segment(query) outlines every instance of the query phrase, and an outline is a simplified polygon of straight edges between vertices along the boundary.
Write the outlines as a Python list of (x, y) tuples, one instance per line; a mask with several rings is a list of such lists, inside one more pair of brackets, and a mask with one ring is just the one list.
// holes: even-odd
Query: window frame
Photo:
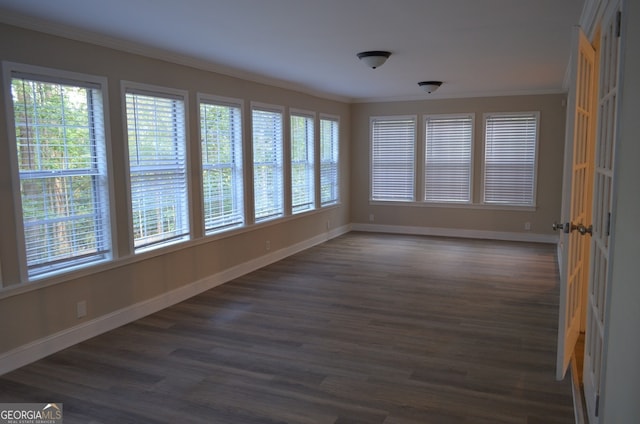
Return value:
[[(17, 262), (9, 265), (3, 264), (5, 268), (15, 270), (19, 278), (18, 284), (39, 281), (81, 270), (89, 269), (110, 261), (118, 255), (117, 246), (113, 178), (113, 169), (108, 96), (109, 90), (107, 78), (100, 76), (45, 67), (30, 65), (7, 61), (2, 61), (3, 79), (2, 83), (5, 91), (5, 115), (8, 131), (9, 163), (16, 232)], [(94, 180), (92, 193), (100, 192), (103, 200), (101, 205), (102, 215), (102, 232), (107, 248), (100, 254), (96, 254), (94, 260), (87, 260), (79, 256), (77, 260), (69, 259), (58, 263), (67, 263), (61, 266), (50, 265), (50, 269), (35, 273), (30, 273), (27, 257), (26, 242), (20, 171), (18, 163), (17, 138), (14, 106), (12, 92), (12, 81), (14, 77), (47, 83), (58, 84), (97, 90), (100, 94), (100, 102), (98, 108), (102, 109), (100, 115), (102, 123), (102, 141), (94, 140), (91, 149), (101, 150), (100, 166), (104, 171), (94, 175), (102, 182), (96, 183)], [(99, 141), (101, 146), (96, 145)]]
[[(340, 128), (341, 124), (340, 117), (336, 115), (324, 114), (319, 114), (318, 131), (318, 145), (316, 157), (318, 158), (317, 175), (317, 183), (318, 199), (317, 201), (321, 208), (337, 205), (341, 202), (340, 177)], [(327, 156), (329, 158), (324, 160), (323, 149), (323, 143), (322, 139), (323, 133), (323, 122), (330, 122), (336, 126), (335, 137), (331, 137), (331, 144), (332, 148), (331, 155)], [(323, 171), (328, 165), (330, 169), (335, 170), (330, 177), (330, 193), (334, 194), (325, 200), (322, 196), (323, 192)]]
[[(385, 116), (371, 116), (369, 122), (369, 146), (370, 150), (369, 159), (370, 163), (369, 182), (369, 199), (370, 203), (386, 203), (390, 202), (407, 203), (417, 203), (417, 162), (418, 148), (417, 144), (418, 136), (418, 120), (417, 115), (387, 115)], [(375, 169), (375, 135), (374, 126), (377, 121), (411, 121), (413, 125), (412, 143), (412, 159), (411, 174), (411, 198), (393, 197), (375, 197), (374, 189)]]
[[(284, 218), (286, 214), (285, 195), (286, 180), (285, 175), (285, 165), (286, 161), (285, 154), (285, 110), (284, 106), (255, 102), (251, 102), (250, 106), (251, 116), (251, 158), (252, 192), (253, 208), (252, 215), (254, 224), (262, 223)], [(275, 142), (279, 142), (279, 152), (275, 152), (276, 155), (275, 160), (270, 166), (275, 170), (276, 177), (279, 177), (279, 181), (280, 185), (278, 193), (273, 193), (278, 195), (277, 210), (274, 209), (275, 213), (264, 216), (257, 217), (257, 209), (258, 205), (256, 193), (256, 152), (255, 145), (256, 141), (254, 112), (257, 111), (276, 114), (279, 114), (279, 124), (280, 138)]]
[[(422, 182), (421, 193), (424, 202), (428, 204), (447, 205), (473, 205), (474, 201), (474, 170), (475, 134), (475, 113), (456, 113), (454, 114), (427, 114), (423, 115), (423, 147), (422, 173)], [(469, 164), (468, 168), (469, 176), (469, 193), (468, 200), (431, 200), (427, 199), (427, 191), (429, 182), (427, 178), (428, 166), (428, 132), (429, 118), (444, 119), (454, 119), (469, 118), (470, 122), (469, 157)]]
[[(299, 109), (289, 108), (289, 130), (290, 152), (289, 159), (291, 199), (291, 214), (296, 215), (317, 209), (316, 196), (316, 180), (315, 176), (316, 170), (316, 141), (317, 127), (316, 112)], [(293, 118), (302, 118), (306, 120), (310, 120), (311, 128), (306, 128), (306, 137), (305, 141), (306, 153), (306, 160), (299, 160), (294, 163), (294, 145), (293, 122)], [(294, 167), (296, 163), (305, 165), (305, 172), (307, 180), (307, 199), (309, 202), (299, 205), (295, 204)]]
[[(121, 94), (123, 123), (122, 127), (124, 135), (124, 162), (126, 171), (125, 176), (127, 188), (127, 204), (129, 240), (129, 248), (130, 254), (137, 255), (156, 250), (160, 250), (173, 245), (183, 243), (193, 239), (193, 214), (191, 208), (192, 201), (191, 196), (191, 162), (189, 128), (189, 111), (190, 107), (188, 91), (179, 89), (123, 80), (121, 84)], [(131, 176), (132, 170), (130, 161), (128, 116), (127, 105), (127, 97), (128, 93), (181, 101), (183, 106), (183, 130), (184, 144), (185, 202), (185, 206), (187, 232), (167, 239), (145, 244), (139, 247), (135, 247), (133, 211), (133, 198)]]
[[(245, 191), (246, 185), (245, 181), (246, 177), (245, 170), (245, 142), (246, 138), (245, 134), (244, 101), (241, 99), (198, 93), (197, 100), (198, 144), (198, 163), (200, 171), (201, 185), (200, 183), (201, 201), (202, 223), (205, 237), (211, 235), (232, 230), (246, 225), (246, 212)], [(237, 108), (239, 111), (239, 140), (232, 141), (235, 146), (237, 153), (231, 162), (227, 164), (231, 167), (231, 173), (237, 177), (233, 190), (238, 203), (234, 214), (240, 216), (240, 220), (238, 221), (220, 225), (215, 227), (207, 228), (207, 222), (205, 208), (204, 177), (204, 172), (205, 164), (203, 158), (203, 143), (201, 107), (204, 104), (224, 107)], [(214, 169), (215, 165), (209, 165)]]
[[(537, 192), (538, 168), (540, 141), (540, 111), (512, 111), (510, 112), (488, 112), (483, 114), (483, 138), (482, 155), (481, 204), (487, 207), (509, 209), (514, 209), (535, 210), (537, 207)], [(487, 162), (486, 157), (488, 145), (487, 130), (488, 119), (494, 116), (519, 116), (523, 117), (532, 116), (535, 120), (535, 126), (534, 157), (532, 168), (533, 169), (531, 202), (526, 204), (522, 203), (487, 202), (486, 195)]]

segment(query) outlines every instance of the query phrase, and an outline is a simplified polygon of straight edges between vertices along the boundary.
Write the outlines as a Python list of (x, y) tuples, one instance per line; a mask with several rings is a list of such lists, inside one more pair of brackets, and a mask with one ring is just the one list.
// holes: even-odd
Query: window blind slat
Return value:
[(108, 183), (106, 164), (102, 95), (99, 85), (82, 81), (60, 80), (56, 78), (13, 72), (11, 81), (17, 156), (27, 267), (29, 278), (105, 259), (110, 255), (111, 247), (109, 222)]
[(338, 171), (339, 149), (339, 122), (334, 119), (321, 118), (320, 123), (320, 192), (321, 205), (325, 206), (337, 203), (339, 196)]
[(204, 216), (205, 232), (209, 233), (244, 224), (244, 216), (242, 152), (242, 141), (241, 108), (234, 105), (206, 103), (202, 102), (200, 106), (200, 123)]
[(371, 175), (371, 200), (380, 200), (411, 201), (415, 199), (415, 128), (416, 122), (415, 118), (374, 118), (372, 122), (372, 152)]
[(283, 180), (283, 130), (282, 113), (273, 111), (254, 109), (252, 113), (253, 147), (254, 189), (254, 215), (256, 222), (263, 221), (279, 217), (284, 215), (284, 206), (283, 195), (284, 191)]
[(463, 116), (428, 116), (425, 120), (425, 202), (447, 202), (466, 203), (471, 202), (471, 183), (473, 118), (470, 114)]
[(185, 120), (184, 101), (173, 96), (156, 95), (128, 90), (125, 96), (127, 120), (131, 201), (134, 248), (138, 251), (142, 248), (154, 247), (185, 238), (189, 235), (189, 217), (187, 185)]
[(298, 213), (313, 209), (315, 200), (314, 133), (314, 118), (309, 116), (291, 114), (291, 165), (292, 213)]
[(536, 160), (538, 116), (532, 113), (524, 114), (491, 114), (486, 117), (485, 125), (484, 202), (490, 204), (497, 204), (523, 206), (533, 206), (535, 199), (535, 183), (536, 173), (535, 168)]

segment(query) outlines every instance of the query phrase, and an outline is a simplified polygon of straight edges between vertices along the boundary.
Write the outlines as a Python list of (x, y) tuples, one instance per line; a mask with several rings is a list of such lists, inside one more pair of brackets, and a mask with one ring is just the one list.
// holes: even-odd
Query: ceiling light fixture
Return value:
[(373, 69), (375, 69), (385, 63), (391, 54), (390, 52), (386, 51), (366, 51), (357, 54), (357, 57), (368, 66)]
[(430, 94), (437, 90), (442, 84), (442, 81), (423, 81), (418, 83), (419, 86), (425, 91)]

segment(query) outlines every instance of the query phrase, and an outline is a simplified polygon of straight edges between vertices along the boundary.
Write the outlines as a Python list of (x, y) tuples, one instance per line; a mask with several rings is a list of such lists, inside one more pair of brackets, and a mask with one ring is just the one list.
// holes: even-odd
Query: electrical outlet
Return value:
[(81, 318), (85, 317), (87, 314), (87, 305), (86, 300), (83, 300), (76, 303), (76, 314), (78, 319)]
[(531, 223), (529, 222), (525, 222), (524, 227), (524, 228), (526, 231), (530, 231), (531, 229)]
[(329, 230), (330, 228), (330, 222), (328, 219), (326, 222), (326, 229)]
[(270, 250), (270, 240), (267, 240), (265, 244), (265, 250), (268, 251)]
[(369, 214), (369, 220), (370, 222), (374, 222), (374, 214)]

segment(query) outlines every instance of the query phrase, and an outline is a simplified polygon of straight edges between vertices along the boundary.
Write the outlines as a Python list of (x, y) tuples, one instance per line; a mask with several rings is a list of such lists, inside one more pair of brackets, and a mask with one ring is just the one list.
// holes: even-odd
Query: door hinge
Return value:
[(599, 411), (600, 395), (597, 395), (596, 397), (595, 408), (594, 414), (596, 418), (597, 417), (599, 416)]
[(607, 236), (610, 236), (611, 224), (611, 214), (609, 211), (608, 215), (606, 231)]
[(616, 17), (616, 37), (618, 37), (618, 39), (621, 35), (621, 11), (618, 11)]

